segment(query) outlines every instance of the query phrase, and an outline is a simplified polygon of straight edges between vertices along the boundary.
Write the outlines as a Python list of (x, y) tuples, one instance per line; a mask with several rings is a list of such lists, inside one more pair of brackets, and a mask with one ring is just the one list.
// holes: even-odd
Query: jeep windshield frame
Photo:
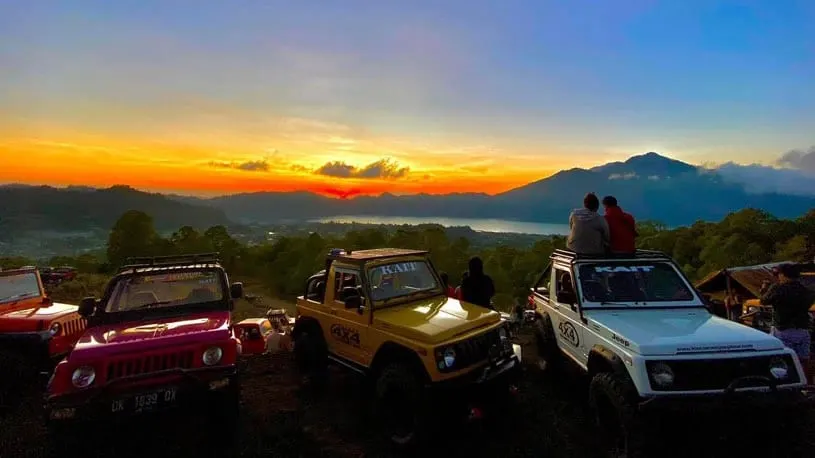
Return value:
[[(367, 295), (371, 302), (372, 310), (378, 310), (407, 303), (419, 298), (424, 299), (445, 294), (438, 274), (431, 260), (425, 256), (404, 256), (387, 258), (375, 261), (366, 262), (363, 267), (364, 271), (364, 285)], [(407, 291), (378, 298), (375, 288), (382, 283), (383, 276), (391, 275), (403, 277), (407, 273), (426, 277), (422, 280), (433, 282), (425, 287), (406, 286)]]
[(703, 301), (687, 278), (671, 259), (593, 259), (577, 261), (573, 265), (573, 271), (576, 275), (576, 286), (582, 310), (627, 310), (684, 309), (706, 308)]
[[(195, 266), (164, 266), (147, 270), (136, 269), (119, 273), (109, 282), (92, 318), (95, 324), (108, 324), (128, 322), (157, 317), (160, 318), (186, 315), (192, 313), (212, 311), (231, 311), (231, 305), (230, 290), (227, 275), (223, 268), (217, 265)], [(146, 278), (177, 275), (186, 275), (190, 276), (185, 286), (189, 286), (189, 280), (195, 280), (194, 274), (201, 274), (201, 278), (213, 277), (207, 284), (215, 285), (215, 290), (220, 294), (220, 298), (215, 294), (212, 300), (193, 300), (187, 301), (169, 300), (158, 297), (159, 301), (148, 301), (138, 306), (121, 310), (110, 310), (113, 301), (118, 301), (129, 285), (138, 283)], [(154, 290), (148, 289), (143, 292), (156, 294)], [(171, 279), (164, 283), (172, 283)]]
[(16, 270), (0, 271), (0, 311), (21, 301), (44, 297), (45, 293), (41, 283), (37, 276), (37, 271), (33, 269), (20, 270)]

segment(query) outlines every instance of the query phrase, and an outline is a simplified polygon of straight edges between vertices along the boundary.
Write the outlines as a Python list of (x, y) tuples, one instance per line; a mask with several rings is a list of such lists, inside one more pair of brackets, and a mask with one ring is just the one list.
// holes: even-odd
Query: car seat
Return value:
[(196, 303), (211, 302), (216, 300), (215, 295), (210, 289), (201, 287), (193, 289), (188, 296), (186, 302), (189, 303)]
[(134, 294), (130, 297), (127, 303), (129, 308), (136, 308), (155, 303), (159, 302), (159, 299), (153, 291), (142, 291)]

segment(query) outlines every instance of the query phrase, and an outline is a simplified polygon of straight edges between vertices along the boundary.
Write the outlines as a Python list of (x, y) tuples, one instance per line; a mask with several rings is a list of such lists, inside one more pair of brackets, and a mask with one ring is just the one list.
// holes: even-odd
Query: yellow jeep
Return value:
[[(295, 357), (305, 376), (313, 382), (323, 381), (329, 361), (366, 376), (372, 382), (377, 423), (391, 442), (397, 445), (412, 444), (428, 430), (428, 408), (432, 405), (435, 412), (439, 406), (467, 405), (455, 400), (473, 402), (486, 392), (491, 399), (501, 399), (501, 394), (509, 392), (520, 367), (520, 346), (511, 344), (509, 327), (498, 312), (448, 297), (426, 251), (387, 248), (351, 252), (340, 249), (330, 250), (325, 269), (309, 278), (304, 295), (297, 298), (297, 318), (293, 332)], [(442, 393), (438, 404), (432, 401), (437, 393)]]

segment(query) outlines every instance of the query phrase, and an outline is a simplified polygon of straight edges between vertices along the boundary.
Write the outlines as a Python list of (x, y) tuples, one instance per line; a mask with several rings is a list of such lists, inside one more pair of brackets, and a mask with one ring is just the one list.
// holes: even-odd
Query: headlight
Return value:
[(223, 355), (223, 350), (219, 347), (211, 347), (204, 351), (202, 356), (202, 360), (205, 365), (210, 366), (217, 364), (221, 359)]
[(449, 347), (443, 351), (443, 362), (446, 368), (449, 369), (455, 364), (456, 356), (455, 350), (451, 347)]
[(95, 377), (95, 371), (93, 367), (89, 366), (82, 366), (74, 371), (72, 375), (72, 384), (77, 388), (86, 388), (93, 384)]
[(760, 309), (760, 307), (756, 306), (750, 306), (748, 307), (747, 308), (747, 312), (745, 313), (751, 313), (758, 312)]
[(787, 378), (789, 370), (788, 364), (780, 357), (773, 357), (770, 361), (769, 366), (769, 370), (772, 376), (777, 380), (782, 380)]
[(61, 325), (58, 323), (53, 323), (49, 329), (49, 332), (52, 337), (57, 335), (60, 333), (61, 329)]
[(650, 370), (650, 377), (657, 387), (662, 388), (666, 388), (672, 385), (675, 377), (672, 369), (665, 363), (660, 362), (653, 365)]

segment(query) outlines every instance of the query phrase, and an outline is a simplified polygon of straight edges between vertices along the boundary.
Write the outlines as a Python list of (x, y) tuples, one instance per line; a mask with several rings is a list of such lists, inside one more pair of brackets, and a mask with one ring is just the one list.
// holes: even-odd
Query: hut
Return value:
[(696, 287), (702, 293), (717, 301), (724, 301), (727, 296), (738, 296), (743, 300), (759, 298), (761, 285), (765, 281), (773, 282), (775, 279), (772, 272), (773, 268), (787, 262), (776, 262), (757, 265), (732, 267), (713, 272), (697, 282)]

